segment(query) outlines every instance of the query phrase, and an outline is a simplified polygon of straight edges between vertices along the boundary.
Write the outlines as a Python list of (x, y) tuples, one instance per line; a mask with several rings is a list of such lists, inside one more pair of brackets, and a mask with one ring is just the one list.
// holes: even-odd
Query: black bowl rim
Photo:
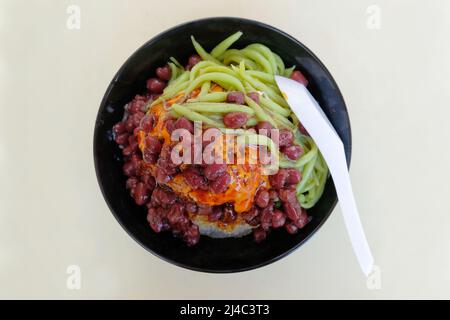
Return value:
[(101, 102), (96, 119), (94, 130), (93, 148), (94, 164), (97, 181), (104, 199), (113, 215), (117, 221), (130, 237), (146, 250), (155, 256), (166, 262), (189, 270), (201, 272), (218, 274), (225, 273), (234, 273), (248, 271), (266, 266), (279, 260), (287, 256), (296, 250), (311, 238), (322, 226), (328, 219), (331, 214), (334, 210), (338, 201), (336, 197), (329, 211), (318, 225), (301, 241), (290, 249), (266, 261), (254, 265), (233, 269), (212, 269), (195, 267), (170, 259), (159, 254), (149, 248), (137, 238), (121, 220), (119, 216), (112, 207), (106, 195), (99, 172), (98, 164), (96, 153), (97, 140), (100, 139), (97, 128), (97, 124), (104, 109), (108, 97), (123, 70), (141, 49), (158, 41), (165, 36), (166, 33), (173, 31), (177, 29), (194, 23), (219, 20), (239, 20), (243, 22), (260, 26), (280, 34), (292, 41), (302, 48), (317, 62), (327, 75), (332, 83), (336, 86), (339, 97), (342, 101), (348, 126), (349, 138), (348, 142), (349, 152), (349, 156), (347, 159), (347, 166), (350, 168), (352, 150), (352, 134), (350, 121), (347, 107), (343, 96), (336, 82), (330, 72), (318, 57), (307, 47), (301, 42), (294, 37), (279, 29), (263, 22), (246, 18), (225, 16), (217, 16), (192, 20), (178, 24), (158, 34), (143, 44), (129, 56), (116, 73), (107, 88)]

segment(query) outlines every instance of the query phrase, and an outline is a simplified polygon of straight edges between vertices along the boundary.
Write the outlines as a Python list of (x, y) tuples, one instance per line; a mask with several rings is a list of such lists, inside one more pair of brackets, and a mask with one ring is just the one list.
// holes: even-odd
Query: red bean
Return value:
[(265, 121), (261, 121), (263, 122), (259, 122), (256, 127), (259, 134), (264, 135), (270, 137), (271, 135), (271, 131), (273, 128), (273, 126), (269, 123), (271, 122)]
[(127, 105), (126, 109), (130, 115), (140, 112), (144, 112), (146, 107), (147, 101), (147, 99), (140, 99), (134, 98), (136, 99), (132, 101)]
[(150, 200), (150, 206), (155, 207), (157, 207), (161, 205), (161, 203), (159, 198), (157, 194), (158, 193), (160, 188), (157, 187), (152, 193)]
[(126, 132), (125, 123), (123, 122), (117, 122), (113, 127), (113, 132), (115, 136), (117, 136), (125, 132)]
[(140, 178), (140, 179), (152, 192), (155, 187), (156, 183), (156, 182), (153, 176), (149, 173), (144, 173)]
[(143, 153), (143, 159), (145, 163), (151, 164), (155, 164), (157, 161), (157, 159), (158, 155), (154, 153), (151, 152), (150, 149), (146, 148), (145, 147), (142, 153)]
[(275, 190), (271, 189), (270, 191), (269, 189), (269, 195), (270, 199), (275, 201), (278, 200), (278, 194)]
[(132, 117), (130, 115), (130, 118), (129, 116), (125, 122), (125, 124), (126, 130), (130, 133), (132, 133), (133, 132), (135, 127), (134, 124)]
[(158, 215), (165, 219), (166, 217), (167, 219), (167, 210), (162, 207), (158, 207), (157, 210)]
[(120, 134), (116, 136), (115, 137), (115, 142), (120, 145), (125, 145), (128, 141), (129, 134), (127, 133), (124, 133)]
[(267, 235), (266, 232), (263, 228), (259, 227), (255, 229), (254, 229), (253, 233), (254, 239), (257, 243), (259, 243), (265, 240)]
[(216, 206), (212, 208), (212, 212), (208, 214), (208, 220), (212, 222), (215, 221), (217, 221), (221, 219), (223, 215), (223, 212), (222, 207), (218, 206)]
[(286, 184), (290, 185), (294, 185), (298, 184), (301, 180), (301, 173), (297, 170), (293, 168), (289, 168), (290, 169), (287, 169), (288, 176), (287, 174)]
[(304, 135), (309, 136), (309, 134), (305, 127), (299, 122), (297, 126), (301, 134), (302, 133)]
[(126, 109), (129, 115), (131, 115), (139, 111), (144, 111), (142, 105), (138, 103), (130, 102), (126, 107)]
[(209, 164), (211, 165), (206, 165), (203, 172), (205, 177), (209, 180), (211, 181), (216, 179), (221, 175), (227, 170), (227, 165), (225, 164)]
[(174, 203), (170, 208), (168, 212), (167, 213), (167, 218), (171, 226), (175, 225), (179, 223), (183, 223), (185, 219), (184, 214), (184, 208), (181, 204), (177, 203)]
[(145, 149), (148, 149), (149, 152), (153, 154), (158, 154), (160, 153), (162, 148), (162, 144), (157, 137), (148, 135), (145, 139)]
[(253, 227), (256, 227), (260, 225), (260, 221), (259, 216), (258, 216), (253, 219), (245, 222), (248, 222), (246, 223)]
[(171, 70), (169, 66), (167, 65), (166, 65), (162, 67), (158, 67), (156, 70), (156, 73), (158, 77), (162, 80), (166, 81), (170, 80), (171, 76)]
[(221, 193), (225, 192), (228, 188), (228, 187), (231, 182), (231, 176), (227, 173), (225, 172), (214, 180), (210, 185), (211, 190), (215, 193)]
[(224, 124), (229, 128), (233, 128), (236, 129), (242, 127), (247, 122), (248, 118), (247, 114), (243, 112), (231, 112), (227, 114), (226, 114), (223, 119)]
[(157, 207), (156, 210), (156, 215), (159, 216), (160, 220), (160, 225), (161, 231), (171, 230), (171, 227), (167, 218), (167, 210), (161, 207)]
[(272, 216), (272, 226), (273, 228), (277, 228), (282, 227), (285, 223), (286, 219), (285, 215), (282, 211), (278, 210), (275, 210)]
[(164, 145), (162, 149), (161, 150), (160, 156), (157, 162), (157, 169), (161, 170), (164, 174), (168, 175), (172, 175), (178, 172), (179, 171), (178, 166), (179, 165), (174, 164), (171, 158), (171, 153), (173, 146), (174, 145)]
[(174, 193), (167, 191), (164, 192), (160, 194), (160, 199), (161, 203), (163, 206), (164, 208), (164, 205), (169, 206), (173, 205), (175, 202), (177, 197), (176, 196)]
[(149, 200), (146, 204), (147, 209), (152, 208), (150, 207), (155, 207), (154, 203), (152, 203), (152, 199), (150, 196), (150, 202)]
[(164, 125), (168, 133), (171, 134), (172, 132), (175, 128), (175, 121), (174, 119), (170, 119), (166, 121)]
[(143, 158), (146, 163), (156, 163), (158, 156), (161, 151), (162, 147), (162, 145), (158, 138), (154, 136), (147, 136), (145, 139), (145, 144), (143, 152)]
[(147, 115), (145, 116), (141, 119), (139, 127), (143, 130), (148, 133), (149, 132), (153, 129), (154, 121), (155, 120), (153, 115), (151, 114), (152, 115)]
[(188, 60), (189, 70), (199, 62), (203, 60), (202, 59), (198, 54), (193, 54), (195, 55), (190, 56)]
[(131, 187), (129, 194), (130, 192), (130, 196), (134, 199), (136, 188), (137, 187), (133, 187), (132, 189)]
[(307, 214), (305, 209), (301, 208), (301, 212), (299, 217), (298, 219), (293, 221), (296, 226), (300, 229), (304, 227), (309, 221), (309, 218)]
[(140, 124), (140, 122), (145, 115), (145, 113), (140, 111), (139, 111), (134, 114), (130, 116), (133, 119), (133, 123), (135, 127), (138, 127)]
[(259, 189), (255, 196), (255, 203), (261, 208), (266, 208), (269, 203), (270, 198), (269, 193), (268, 191), (264, 189)]
[(125, 123), (125, 126), (128, 132), (132, 133), (137, 126), (139, 126), (141, 120), (144, 116), (144, 113), (140, 112), (139, 112), (129, 116)]
[(269, 180), (271, 185), (274, 189), (278, 190), (284, 187), (288, 176), (288, 173), (286, 169), (279, 169), (278, 173), (277, 173), (273, 175), (269, 176)]
[(130, 146), (135, 147), (139, 146), (138, 145), (138, 142), (136, 136), (132, 135), (131, 134), (128, 138), (128, 142)]
[(185, 240), (188, 246), (192, 246), (198, 243), (198, 242), (200, 238), (200, 234), (198, 226), (192, 223), (186, 231), (185, 236)]
[(281, 201), (286, 202), (293, 202), (297, 201), (296, 194), (296, 189), (294, 188), (284, 188), (279, 190), (279, 197)]
[(264, 230), (268, 230), (270, 227), (272, 223), (273, 208), (274, 207), (270, 205), (263, 209), (260, 216), (260, 222), (261, 226)]
[(190, 222), (189, 218), (187, 216), (183, 214), (180, 219), (176, 228), (180, 228), (184, 233), (186, 232), (186, 228), (189, 226)]
[(136, 188), (137, 187), (134, 187), (130, 189), (129, 192), (130, 196), (134, 199), (134, 195)]
[(155, 208), (149, 208), (147, 216), (147, 220), (153, 230), (157, 233), (161, 232), (164, 228), (164, 224), (161, 216), (160, 216)]
[(152, 195), (152, 199), (151, 199), (154, 204), (160, 205), (168, 207), (174, 204), (176, 200), (176, 195), (173, 193), (165, 190), (161, 188), (157, 188), (153, 191)]
[(237, 216), (232, 206), (225, 206), (223, 209), (223, 215), (221, 220), (226, 223), (230, 223), (236, 220)]
[(133, 131), (133, 135), (137, 137), (141, 134), (139, 133), (143, 130), (139, 127), (136, 127)]
[(126, 189), (131, 189), (135, 187), (136, 187), (136, 186), (139, 181), (137, 177), (131, 176), (133, 177), (128, 178), (126, 182)]
[(294, 223), (290, 222), (291, 223), (286, 223), (284, 226), (286, 230), (289, 234), (296, 234), (298, 232), (298, 228)]
[(149, 198), (149, 189), (144, 183), (140, 182), (136, 185), (134, 193), (134, 197), (136, 204), (141, 205), (145, 204)]
[(302, 211), (302, 209), (298, 203), (292, 202), (286, 202), (284, 203), (283, 204), (284, 210), (287, 216), (293, 221), (295, 221), (299, 219)]
[(170, 159), (164, 158), (160, 156), (160, 157), (157, 162), (157, 168), (161, 170), (167, 175), (172, 175), (176, 173), (177, 173), (178, 170), (176, 165), (173, 164)]
[(129, 177), (134, 176), (136, 175), (137, 169), (137, 168), (134, 162), (132, 161), (127, 161), (129, 162), (125, 162), (123, 166), (123, 171), (125, 175)]
[(155, 179), (158, 184), (164, 184), (168, 183), (171, 179), (172, 177), (165, 172), (165, 171), (160, 168), (157, 168), (156, 170)]
[(174, 125), (174, 128), (177, 129), (183, 129), (187, 130), (192, 134), (194, 134), (194, 125), (191, 121), (184, 117), (179, 117), (181, 118), (177, 119)]
[(152, 93), (162, 93), (165, 87), (166, 87), (166, 83), (163, 81), (157, 78), (151, 78), (147, 80), (146, 88)]
[(137, 168), (139, 166), (140, 162), (142, 159), (140, 155), (138, 154), (133, 154), (130, 158), (130, 160), (134, 162)]
[(244, 213), (243, 214), (242, 216), (245, 221), (248, 222), (249, 222), (253, 220), (259, 215), (259, 211), (256, 207), (252, 207), (250, 210)]
[(292, 131), (285, 129), (283, 129), (279, 131), (279, 146), (282, 147), (288, 146), (292, 145), (294, 137)]
[(182, 175), (190, 187), (195, 190), (198, 189), (206, 189), (206, 182), (203, 176), (199, 174), (199, 173), (192, 169), (189, 169), (182, 172)]
[(291, 74), (291, 79), (292, 79), (304, 85), (305, 86), (307, 86), (309, 82), (308, 81), (306, 78), (300, 71), (296, 70)]
[(293, 160), (297, 160), (303, 153), (303, 149), (298, 145), (291, 145), (293, 146), (285, 147), (281, 148), (281, 151), (288, 159)]
[(236, 91), (232, 91), (227, 94), (227, 99), (226, 99), (228, 103), (244, 104), (245, 100), (245, 96), (243, 92)]
[(259, 93), (257, 92), (251, 92), (247, 94), (247, 96), (257, 103), (258, 105), (260, 101)]
[(193, 202), (188, 201), (188, 202), (185, 203), (185, 208), (188, 213), (196, 213), (197, 211), (197, 204)]
[(129, 145), (130, 146), (128, 146), (124, 148), (123, 148), (122, 152), (123, 156), (128, 157), (135, 153), (136, 149)]

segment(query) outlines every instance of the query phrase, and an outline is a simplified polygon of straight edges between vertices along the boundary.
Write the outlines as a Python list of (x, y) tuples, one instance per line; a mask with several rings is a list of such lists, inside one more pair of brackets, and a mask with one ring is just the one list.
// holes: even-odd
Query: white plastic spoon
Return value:
[(325, 160), (330, 170), (345, 223), (353, 248), (363, 272), (367, 276), (372, 272), (374, 262), (369, 245), (368, 245), (360, 219), (354, 198), (345, 155), (344, 145), (321, 108), (317, 102), (303, 85), (293, 80), (284, 77), (276, 76), (275, 78), (278, 86), (285, 97), (289, 105), (309, 134), (313, 138)]

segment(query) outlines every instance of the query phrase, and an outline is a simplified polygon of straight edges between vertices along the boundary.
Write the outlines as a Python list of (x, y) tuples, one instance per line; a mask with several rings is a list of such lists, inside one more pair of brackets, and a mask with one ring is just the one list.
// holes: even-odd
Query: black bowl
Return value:
[(296, 249), (318, 230), (331, 213), (337, 201), (334, 187), (330, 177), (327, 181), (324, 194), (314, 208), (310, 209), (311, 222), (296, 235), (291, 235), (283, 230), (275, 230), (269, 234), (265, 242), (256, 245), (251, 235), (242, 238), (214, 239), (202, 236), (200, 242), (195, 247), (187, 247), (183, 241), (175, 238), (169, 233), (156, 234), (150, 228), (146, 220), (146, 209), (136, 205), (125, 189), (125, 177), (122, 172), (122, 158), (120, 150), (112, 139), (111, 127), (123, 118), (123, 106), (137, 94), (144, 92), (146, 79), (154, 75), (155, 68), (166, 63), (170, 56), (174, 56), (180, 61), (185, 61), (194, 51), (190, 38), (192, 34), (208, 50), (229, 35), (239, 30), (244, 33), (235, 46), (240, 48), (250, 43), (258, 42), (266, 45), (281, 56), (287, 66), (295, 64), (309, 79), (309, 90), (322, 107), (344, 143), (348, 164), (351, 156), (351, 130), (346, 106), (337, 85), (328, 71), (315, 55), (300, 42), (282, 31), (260, 22), (237, 18), (229, 18), (223, 17), (198, 20), (179, 25), (154, 37), (135, 52), (124, 64), (117, 73), (107, 89), (99, 109), (95, 126), (94, 141), (94, 158), (97, 178), (104, 197), (115, 217), (126, 231), (139, 243), (150, 252), (167, 261), (182, 267), (204, 272), (234, 272), (247, 270), (263, 266), (282, 258)]

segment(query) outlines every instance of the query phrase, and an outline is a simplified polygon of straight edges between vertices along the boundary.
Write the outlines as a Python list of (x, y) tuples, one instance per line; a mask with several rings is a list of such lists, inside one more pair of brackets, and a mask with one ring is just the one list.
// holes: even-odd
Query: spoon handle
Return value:
[(282, 77), (276, 76), (276, 81), (291, 108), (315, 142), (326, 162), (329, 168), (334, 183), (347, 231), (351, 240), (352, 246), (358, 261), (365, 275), (369, 275), (372, 270), (374, 261), (373, 257), (362, 227), (353, 193), (347, 165), (344, 146), (340, 138), (319, 105), (306, 88), (306, 87), (295, 81)]

